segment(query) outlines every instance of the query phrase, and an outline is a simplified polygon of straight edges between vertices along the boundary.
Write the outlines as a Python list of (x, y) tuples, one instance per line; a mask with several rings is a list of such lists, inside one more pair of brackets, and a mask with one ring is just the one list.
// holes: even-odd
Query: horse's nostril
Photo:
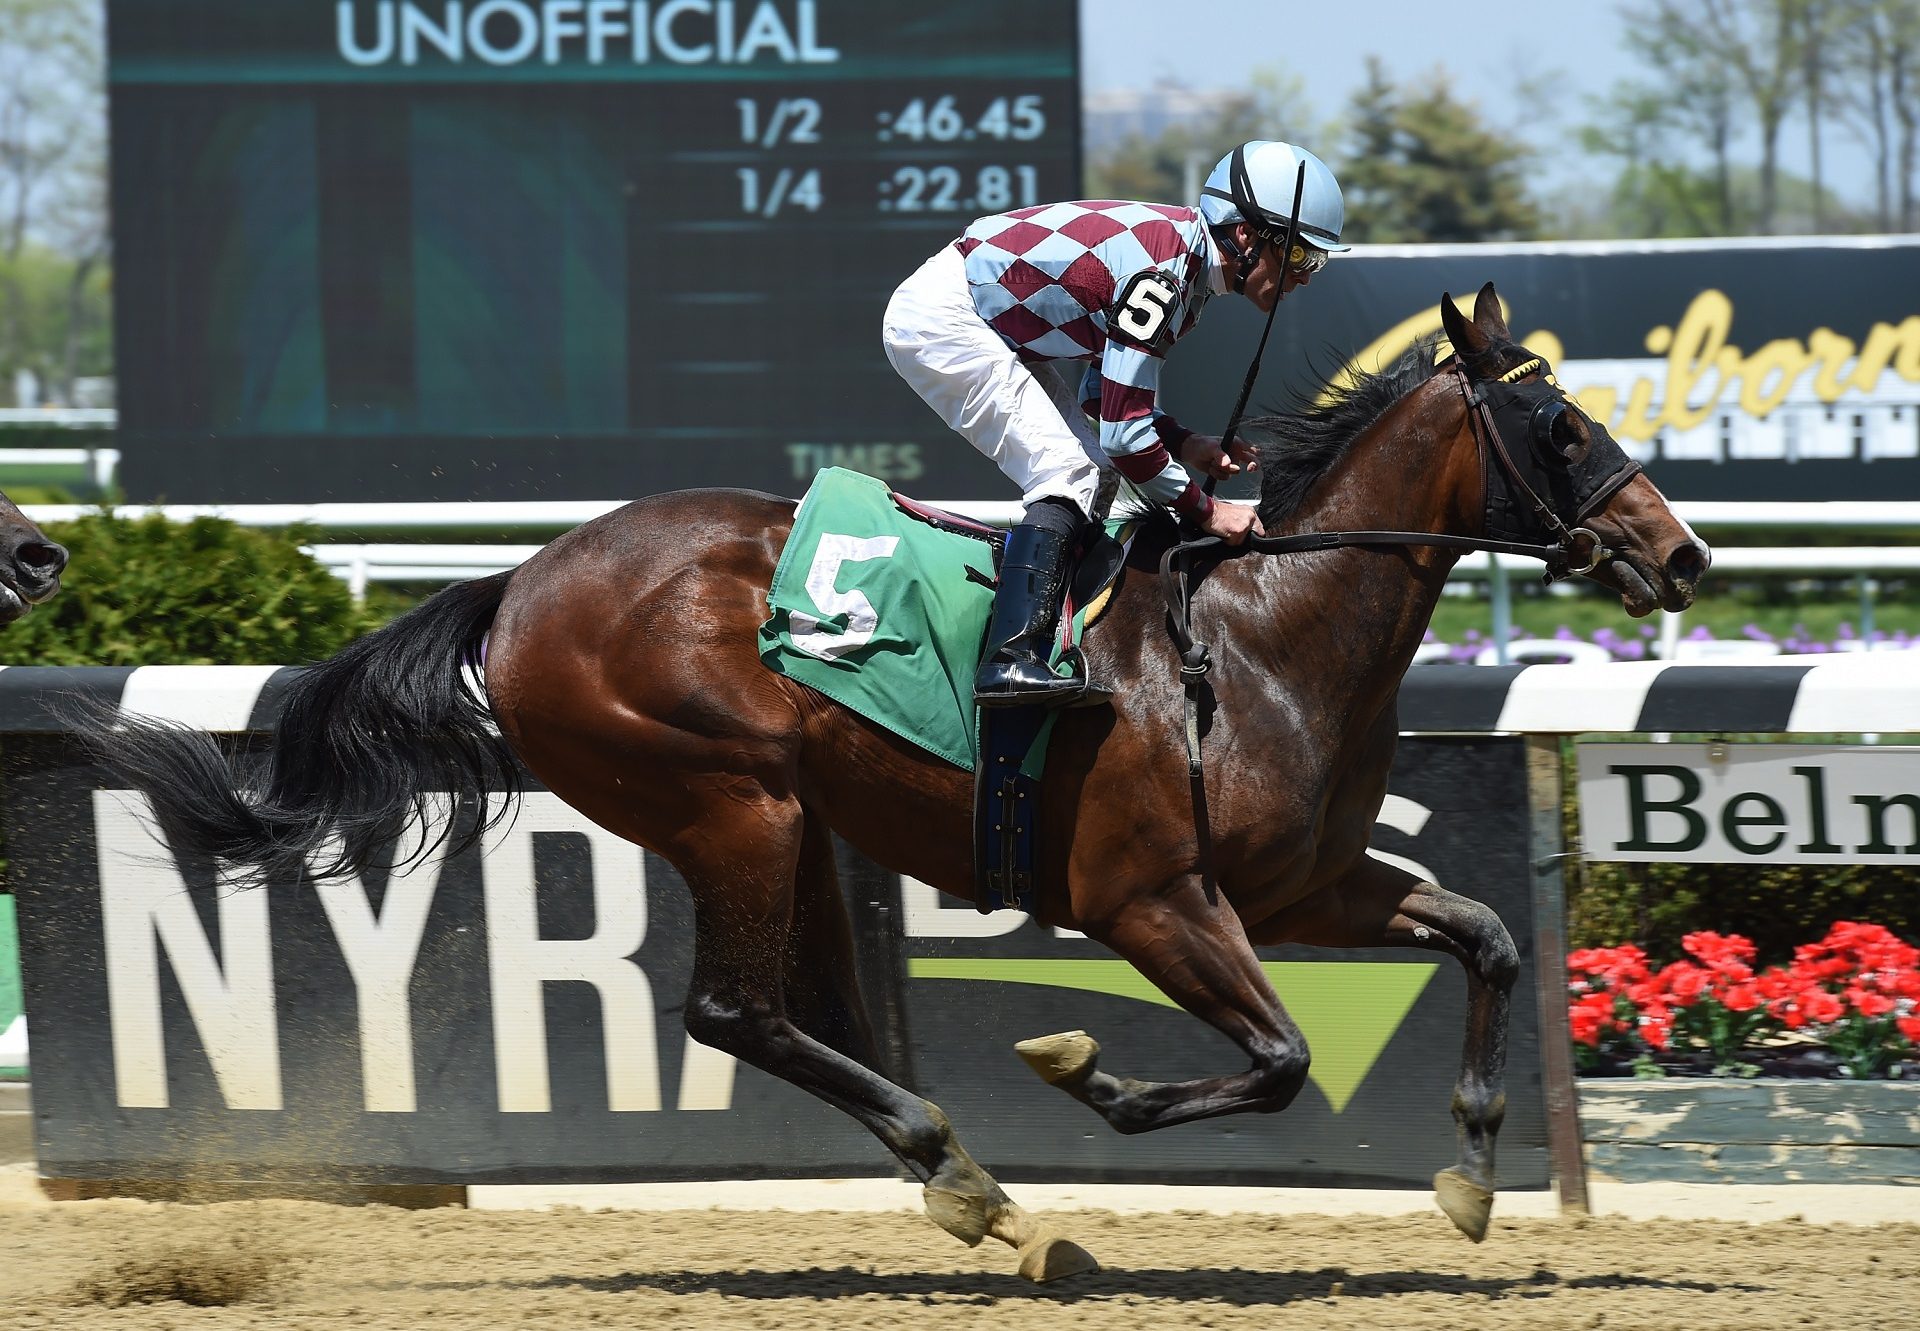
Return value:
[(59, 574), (68, 562), (68, 551), (60, 545), (51, 542), (29, 541), (22, 544), (16, 551), (16, 557), (23, 569), (39, 577), (50, 578)]
[(1711, 561), (1708, 551), (1697, 542), (1689, 542), (1676, 549), (1667, 561), (1667, 572), (1677, 582), (1690, 585), (1698, 580), (1706, 571)]

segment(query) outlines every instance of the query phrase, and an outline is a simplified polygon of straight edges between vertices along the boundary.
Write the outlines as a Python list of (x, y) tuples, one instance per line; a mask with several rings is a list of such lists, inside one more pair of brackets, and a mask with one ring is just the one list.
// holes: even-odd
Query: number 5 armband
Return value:
[(1176, 314), (1181, 304), (1181, 291), (1174, 277), (1159, 269), (1146, 269), (1134, 274), (1123, 283), (1108, 314), (1108, 336), (1155, 353), (1161, 353), (1172, 343)]

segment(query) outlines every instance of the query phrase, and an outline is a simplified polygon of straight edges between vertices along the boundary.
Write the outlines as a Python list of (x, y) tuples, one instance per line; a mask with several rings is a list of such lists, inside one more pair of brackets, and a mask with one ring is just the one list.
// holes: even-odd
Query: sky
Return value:
[[(1619, 5), (1603, 0), (1481, 7), (1478, 11), (1421, 0), (1356, 0), (1320, 5), (1251, 0), (1080, 0), (1083, 83), (1088, 92), (1150, 85), (1167, 76), (1197, 88), (1240, 85), (1263, 66), (1301, 77), (1313, 115), (1324, 120), (1343, 112), (1350, 93), (1363, 83), (1366, 56), (1378, 55), (1396, 82), (1445, 67), (1457, 97), (1477, 103), (1485, 119), (1548, 152), (1547, 176), (1561, 188), (1579, 187), (1577, 127), (1589, 117), (1585, 103), (1641, 69), (1622, 44)], [(1828, 186), (1855, 204), (1873, 198), (1869, 161), (1837, 125), (1825, 134)], [(1782, 165), (1797, 173), (1806, 173), (1805, 125), (1790, 122), (1783, 131)], [(1522, 78), (1545, 82), (1552, 91), (1547, 106), (1525, 104), (1515, 88)], [(1739, 156), (1757, 163), (1757, 149), (1748, 142)], [(1179, 39), (1166, 40), (1170, 15)]]

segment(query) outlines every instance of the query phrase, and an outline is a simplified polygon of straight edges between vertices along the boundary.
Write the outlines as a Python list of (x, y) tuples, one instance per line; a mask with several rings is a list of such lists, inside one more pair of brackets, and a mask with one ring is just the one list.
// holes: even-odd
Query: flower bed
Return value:
[(1688, 957), (1658, 968), (1634, 945), (1577, 950), (1569, 955), (1570, 1025), (1579, 1070), (1587, 1076), (1703, 1076), (1873, 1079), (1920, 1078), (1920, 951), (1877, 925), (1841, 921), (1819, 942), (1799, 946), (1791, 964), (1754, 971), (1755, 947), (1744, 937), (1702, 931), (1682, 939)]

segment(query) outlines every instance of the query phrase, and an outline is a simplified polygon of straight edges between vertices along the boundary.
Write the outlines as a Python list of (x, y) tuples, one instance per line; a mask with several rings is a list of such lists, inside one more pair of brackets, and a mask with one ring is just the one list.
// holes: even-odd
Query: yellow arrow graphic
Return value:
[[(1262, 962), (1263, 969), (1305, 1037), (1313, 1054), (1309, 1079), (1323, 1092), (1335, 1113), (1341, 1113), (1439, 967), (1437, 962)], [(1178, 1008), (1125, 960), (1091, 960), (959, 958), (913, 958), (909, 960), (909, 978), (1021, 983), (1088, 991)]]

